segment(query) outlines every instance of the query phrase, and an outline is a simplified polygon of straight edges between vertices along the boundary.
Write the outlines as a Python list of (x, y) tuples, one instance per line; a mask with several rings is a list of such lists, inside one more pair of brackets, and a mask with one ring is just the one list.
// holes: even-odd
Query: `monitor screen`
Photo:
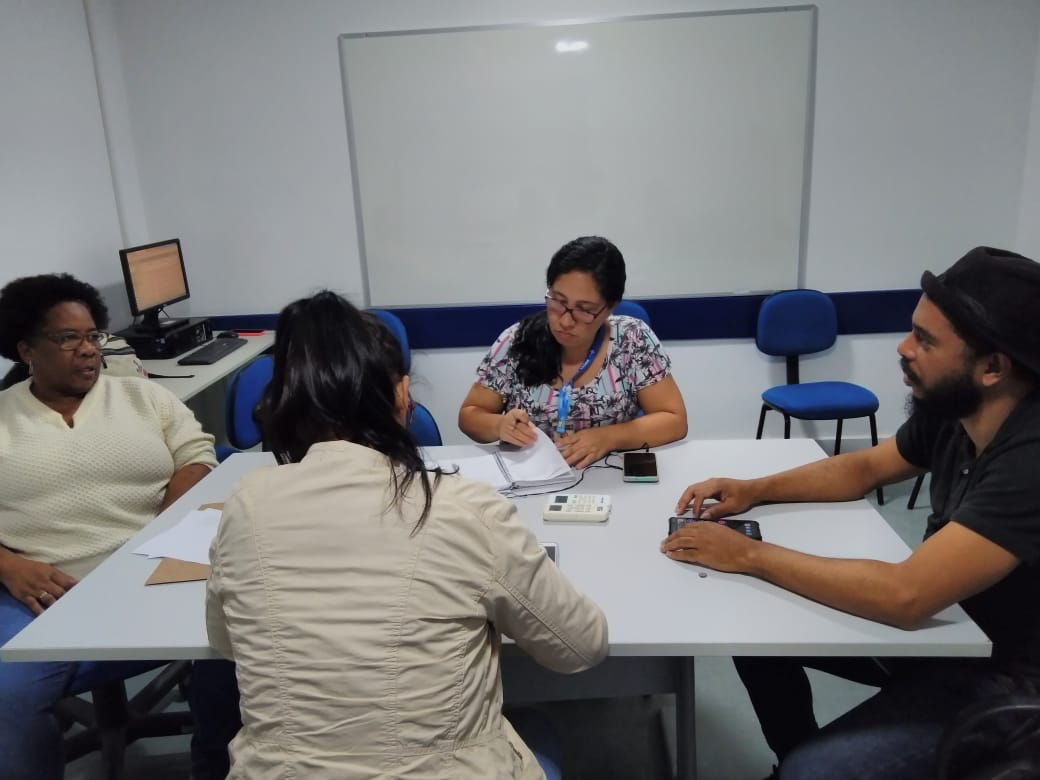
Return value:
[[(164, 306), (189, 298), (189, 292), (179, 238), (165, 241), (120, 250), (120, 257), (131, 313), (136, 316), (141, 315), (145, 317), (142, 327), (160, 328), (158, 313)], [(172, 321), (164, 321), (162, 325), (172, 324)]]

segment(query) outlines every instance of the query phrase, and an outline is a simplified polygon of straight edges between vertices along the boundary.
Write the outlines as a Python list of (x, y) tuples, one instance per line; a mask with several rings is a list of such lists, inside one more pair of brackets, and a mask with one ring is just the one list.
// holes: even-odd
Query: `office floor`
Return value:
[[(566, 780), (663, 780), (672, 776), (671, 756), (674, 743), (674, 700), (670, 695), (549, 704), (542, 709), (553, 722), (565, 743), (563, 769)], [(773, 758), (762, 738), (750, 704), (728, 658), (700, 658), (696, 660), (698, 769), (700, 780), (759, 780), (769, 773)], [(139, 741), (128, 749), (128, 780), (187, 780), (189, 776), (188, 737)], [(881, 513), (910, 547), (920, 542), (927, 512), (927, 482), (915, 510), (907, 510), (906, 503), (913, 481), (887, 488)], [(830, 720), (866, 698), (873, 690), (820, 673), (811, 673), (820, 723)], [(96, 754), (72, 763), (66, 771), (66, 780), (102, 780)]]

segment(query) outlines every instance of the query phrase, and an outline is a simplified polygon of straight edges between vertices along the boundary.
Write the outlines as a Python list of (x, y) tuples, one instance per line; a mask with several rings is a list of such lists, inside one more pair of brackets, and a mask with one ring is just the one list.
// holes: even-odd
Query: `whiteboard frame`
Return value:
[[(658, 21), (671, 19), (799, 12), (808, 12), (810, 27), (802, 160), (802, 184), (797, 265), (792, 287), (805, 287), (812, 171), (812, 155), (814, 136), (819, 17), (818, 6), (811, 4), (767, 7), (646, 14), (630, 14), (526, 22), (405, 29), (344, 33), (339, 36), (338, 43), (348, 148), (362, 290), (363, 307), (373, 306), (357, 156), (355, 125), (344, 48), (350, 40), (356, 39), (536, 28), (545, 28), (617, 22)], [(658, 299), (676, 298), (721, 297), (754, 294), (766, 294), (776, 291), (771, 288), (739, 290), (699, 294), (655, 295)], [(473, 301), (464, 303), (429, 304), (429, 308), (457, 308), (461, 306), (514, 306), (518, 301)], [(380, 304), (381, 308), (415, 308), (414, 304)]]

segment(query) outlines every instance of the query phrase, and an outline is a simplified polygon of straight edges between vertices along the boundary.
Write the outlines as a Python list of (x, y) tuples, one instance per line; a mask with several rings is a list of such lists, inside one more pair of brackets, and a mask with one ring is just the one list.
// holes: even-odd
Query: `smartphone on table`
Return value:
[(753, 539), (762, 540), (759, 522), (751, 520), (729, 519), (717, 520), (705, 519), (688, 516), (673, 516), (669, 518), (668, 533), (672, 534), (685, 525), (695, 522), (715, 522), (724, 525)]
[(627, 482), (659, 482), (658, 471), (655, 453), (642, 451), (623, 452), (623, 480)]

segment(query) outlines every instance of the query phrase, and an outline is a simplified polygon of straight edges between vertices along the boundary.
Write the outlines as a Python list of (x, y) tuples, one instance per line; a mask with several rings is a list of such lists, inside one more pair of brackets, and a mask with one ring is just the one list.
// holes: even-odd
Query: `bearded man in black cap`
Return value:
[[(943, 732), (963, 707), (989, 695), (1040, 690), (1040, 264), (1010, 252), (979, 246), (938, 277), (926, 271), (921, 281), (923, 293), (913, 314), (911, 332), (898, 347), (905, 382), (911, 389), (911, 415), (893, 437), (867, 450), (839, 455), (779, 474), (753, 480), (711, 479), (686, 488), (676, 509), (714, 518), (739, 513), (763, 501), (842, 501), (860, 498), (875, 488), (931, 471), (931, 513), (923, 542), (903, 563), (823, 558), (752, 540), (714, 523), (690, 524), (661, 542), (664, 555), (725, 571), (749, 573), (836, 609), (910, 630), (958, 602), (994, 642), (989, 659), (885, 659), (884, 666), (873, 659), (735, 658), (768, 744), (780, 760), (780, 779), (933, 778), (936, 748)], [(815, 721), (806, 665), (882, 688), (873, 697), (820, 730)]]

